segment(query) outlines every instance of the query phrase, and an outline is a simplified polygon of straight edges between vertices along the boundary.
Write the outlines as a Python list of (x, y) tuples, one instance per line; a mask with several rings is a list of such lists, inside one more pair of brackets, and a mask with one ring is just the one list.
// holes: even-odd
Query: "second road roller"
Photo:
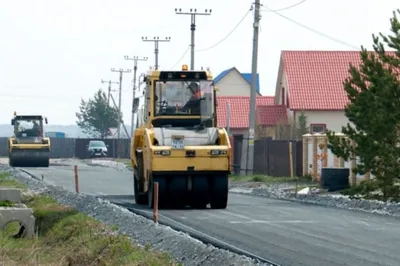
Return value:
[(8, 145), (9, 165), (13, 167), (48, 167), (51, 147), (50, 138), (44, 137), (43, 122), (48, 123), (48, 119), (40, 115), (19, 115), (15, 112), (10, 124), (14, 127), (14, 135), (8, 139)]

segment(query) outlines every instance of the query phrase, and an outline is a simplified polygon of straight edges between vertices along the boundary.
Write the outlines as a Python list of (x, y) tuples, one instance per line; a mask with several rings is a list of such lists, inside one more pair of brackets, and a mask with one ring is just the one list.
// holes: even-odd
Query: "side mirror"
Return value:
[(107, 148), (109, 148), (109, 145), (106, 145)]
[(46, 116), (45, 121), (45, 123), (48, 124), (48, 120)]
[(13, 125), (15, 125), (15, 120), (13, 118), (11, 121), (11, 125), (15, 126)]
[(143, 78), (143, 82), (146, 82), (147, 81), (147, 77), (145, 75)]
[(139, 105), (139, 98), (135, 98), (133, 102), (132, 111), (134, 113), (136, 113), (138, 111)]

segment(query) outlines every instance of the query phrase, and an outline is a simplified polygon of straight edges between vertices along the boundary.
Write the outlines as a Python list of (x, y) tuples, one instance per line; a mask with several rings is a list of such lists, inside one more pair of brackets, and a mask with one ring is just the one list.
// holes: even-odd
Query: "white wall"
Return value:
[[(327, 129), (332, 130), (336, 132), (341, 132), (341, 127), (346, 125), (348, 123), (348, 119), (345, 115), (344, 111), (304, 111), (305, 116), (307, 116), (307, 120), (310, 125), (311, 123), (318, 124), (325, 124), (327, 125)], [(300, 114), (300, 112), (296, 112), (296, 117), (297, 121)]]
[(246, 96), (250, 97), (250, 86), (249, 84), (242, 76), (238, 71), (234, 70), (232, 70), (216, 84), (219, 90), (217, 93), (217, 96)]

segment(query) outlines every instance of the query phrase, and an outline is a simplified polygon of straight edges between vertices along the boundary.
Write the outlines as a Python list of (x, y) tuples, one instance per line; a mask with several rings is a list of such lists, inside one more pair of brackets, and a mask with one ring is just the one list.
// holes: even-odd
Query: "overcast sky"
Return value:
[[(141, 41), (142, 36), (171, 37), (171, 43), (160, 43), (159, 63), (161, 68), (180, 68), (183, 63), (190, 64), (190, 54), (183, 55), (190, 42), (190, 16), (175, 15), (174, 8), (212, 9), (212, 16), (197, 16), (196, 49), (205, 49), (219, 42), (234, 28), (250, 8), (252, 1), (246, 0), (205, 0), (201, 1), (189, 0), (150, 1), (128, 0), (18, 0), (10, 1), (0, 0), (0, 31), (2, 36), (0, 46), (0, 123), (8, 123), (14, 111), (22, 113), (38, 113), (48, 116), (50, 124), (75, 124), (75, 113), (78, 109), (81, 97), (88, 98), (101, 87), (106, 89), (107, 85), (101, 83), (101, 79), (118, 81), (118, 73), (111, 72), (109, 68), (132, 68), (132, 61), (124, 60), (124, 55), (149, 57), (148, 61), (139, 63), (139, 72), (145, 72), (154, 62), (154, 44)], [(303, 1), (297, 0), (263, 1), (260, 38), (258, 71), (261, 77), (261, 94), (273, 96), (281, 50), (353, 50), (363, 45), (371, 48), (371, 33), (389, 32), (389, 20), (394, 9), (399, 8), (399, 0), (308, 0), (292, 8), (274, 13), (267, 9), (282, 9)], [(225, 69), (235, 66), (242, 72), (251, 72), (252, 38), (252, 13), (249, 13), (237, 29), (223, 42), (209, 50), (196, 52), (196, 67), (210, 67), (215, 76)], [(132, 95), (132, 74), (125, 74), (122, 93), (122, 109), (126, 122), (130, 122), (130, 110)], [(116, 100), (118, 95), (115, 91), (114, 96)], [(300, 26), (299, 23), (311, 29)]]

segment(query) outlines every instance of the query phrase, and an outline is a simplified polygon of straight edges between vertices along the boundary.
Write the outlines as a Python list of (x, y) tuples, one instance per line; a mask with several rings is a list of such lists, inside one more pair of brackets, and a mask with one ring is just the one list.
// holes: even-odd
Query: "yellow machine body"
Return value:
[[(190, 206), (198, 208), (205, 208), (210, 203), (211, 208), (222, 209), (226, 208), (228, 197), (228, 177), (230, 173), (230, 165), (231, 147), (227, 131), (223, 128), (217, 128), (216, 99), (216, 89), (213, 85), (213, 79), (210, 73), (206, 71), (190, 71), (184, 66), (181, 71), (149, 71), (145, 78), (146, 86), (144, 111), (141, 118), (142, 122), (135, 131), (131, 144), (131, 159), (134, 170), (134, 179), (135, 199), (138, 204), (148, 204), (151, 208), (154, 204), (154, 183), (158, 182), (158, 203), (160, 207), (168, 205)], [(186, 105), (182, 104), (187, 100)]]
[(47, 123), (47, 119), (40, 115), (17, 115), (15, 112), (11, 124), (14, 128), (14, 135), (8, 139), (8, 145), (9, 165), (15, 167), (48, 167), (49, 163), (51, 144), (50, 139), (44, 137), (43, 122)]

